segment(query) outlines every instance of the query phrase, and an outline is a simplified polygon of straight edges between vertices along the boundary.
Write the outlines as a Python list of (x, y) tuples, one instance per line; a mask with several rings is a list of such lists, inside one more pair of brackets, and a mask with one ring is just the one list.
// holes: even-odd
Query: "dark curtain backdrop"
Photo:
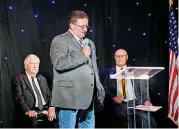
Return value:
[[(119, 48), (123, 48), (127, 50), (129, 55), (129, 65), (138, 66), (161, 66), (165, 67), (165, 70), (157, 75), (155, 77), (152, 81), (154, 82), (151, 87), (150, 85), (152, 101), (155, 105), (162, 105), (163, 109), (156, 114), (156, 119), (160, 127), (166, 127), (167, 108), (168, 82), (168, 63), (169, 59), (168, 50), (168, 0), (103, 0), (54, 0), (0, 0), (0, 53), (1, 57), (0, 64), (1, 68), (0, 70), (1, 74), (0, 89), (0, 123), (1, 127), (13, 127), (13, 111), (14, 113), (11, 91), (11, 76), (24, 71), (23, 61), (28, 54), (33, 53), (40, 57), (41, 61), (40, 68), (40, 72), (44, 74), (49, 79), (49, 83), (51, 83), (52, 75), (52, 67), (49, 55), (49, 51), (52, 39), (57, 35), (66, 32), (68, 28), (67, 20), (69, 13), (73, 10), (82, 10), (89, 14), (90, 21), (90, 28), (87, 36), (94, 41), (97, 49), (97, 58), (99, 70), (100, 71), (105, 68), (114, 66), (113, 53)], [(178, 2), (175, 0), (174, 8), (177, 14)], [(164, 119), (159, 119), (164, 116)]]

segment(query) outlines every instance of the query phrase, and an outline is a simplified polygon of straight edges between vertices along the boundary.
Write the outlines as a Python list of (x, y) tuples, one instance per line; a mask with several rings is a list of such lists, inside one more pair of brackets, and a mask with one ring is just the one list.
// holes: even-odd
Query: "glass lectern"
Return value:
[[(118, 79), (116, 80), (124, 79), (131, 82), (132, 87), (134, 92), (134, 95), (132, 100), (125, 100), (123, 100), (127, 102), (127, 114), (128, 118), (128, 126), (129, 128), (136, 128), (136, 115), (132, 115), (131, 117), (131, 114), (136, 114), (136, 110), (138, 112), (146, 112), (148, 121), (147, 123), (149, 128), (151, 127), (150, 122), (150, 111), (156, 111), (155, 109), (159, 110), (158, 106), (157, 108), (154, 106), (143, 106), (145, 101), (147, 100), (148, 101), (150, 100), (149, 93), (149, 79), (161, 71), (164, 70), (164, 67), (127, 67), (114, 74), (110, 75), (110, 79)], [(117, 96), (121, 97), (120, 95), (119, 86), (117, 86)], [(140, 125), (143, 125), (143, 121), (141, 121), (142, 124)], [(132, 101), (132, 105), (131, 103), (128, 103), (130, 101), (130, 102)], [(121, 74), (124, 72), (126, 74)], [(137, 90), (135, 89), (141, 89), (139, 90), (135, 91)], [(136, 92), (140, 92), (139, 94)], [(132, 127), (131, 127), (131, 123), (132, 123)], [(143, 127), (144, 126), (140, 127), (143, 128)]]

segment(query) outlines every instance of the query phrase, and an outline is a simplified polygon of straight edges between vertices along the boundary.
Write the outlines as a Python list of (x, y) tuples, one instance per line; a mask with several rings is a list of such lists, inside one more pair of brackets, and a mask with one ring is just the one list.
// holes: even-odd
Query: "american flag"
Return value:
[[(179, 46), (178, 41), (178, 36), (177, 21), (175, 19), (175, 15), (172, 7), (172, 3), (170, 3), (169, 14), (169, 52), (170, 56), (169, 73), (169, 90), (168, 109), (169, 114), (168, 115), (171, 120), (177, 125), (179, 125), (179, 95), (178, 97), (179, 89), (179, 65), (178, 50)], [(172, 2), (174, 1), (169, 1)]]

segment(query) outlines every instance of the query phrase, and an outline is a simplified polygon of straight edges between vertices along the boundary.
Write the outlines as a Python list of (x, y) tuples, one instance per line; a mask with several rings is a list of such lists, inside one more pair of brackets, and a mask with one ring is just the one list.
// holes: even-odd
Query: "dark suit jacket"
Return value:
[[(110, 79), (110, 75), (116, 73), (116, 67), (111, 67), (113, 68), (105, 69), (100, 73), (100, 77), (102, 84), (104, 87), (106, 95), (106, 101), (110, 102), (114, 101), (112, 99), (117, 96), (117, 83), (116, 79)], [(144, 104), (144, 102), (148, 100), (147, 97), (147, 90), (145, 89), (147, 84), (145, 80), (134, 80), (134, 85), (135, 83), (134, 89), (135, 95), (137, 99), (136, 102), (136, 104)]]
[(56, 36), (53, 40), (51, 45), (50, 54), (53, 66), (53, 71), (54, 75), (53, 80), (52, 101), (51, 102), (52, 106), (57, 107), (75, 109), (87, 109), (90, 105), (92, 100), (94, 88), (96, 88), (97, 96), (98, 100), (102, 105), (105, 95), (105, 93), (100, 81), (99, 80), (97, 65), (96, 60), (96, 51), (94, 43), (89, 39), (89, 44), (91, 51), (91, 60), (93, 67), (89, 64), (88, 57), (85, 56), (81, 49), (83, 49), (82, 48), (77, 40), (72, 34), (69, 30), (66, 33)]
[[(23, 74), (16, 75), (12, 77), (12, 92), (13, 98), (15, 102), (16, 108), (19, 112), (24, 114), (28, 111), (33, 109), (34, 107), (35, 109), (35, 96), (29, 81), (27, 77), (26, 73), (21, 73)], [(43, 96), (46, 103), (47, 103), (45, 108), (48, 108), (48, 106), (50, 102), (50, 94), (46, 79), (41, 75), (39, 74), (36, 76)]]

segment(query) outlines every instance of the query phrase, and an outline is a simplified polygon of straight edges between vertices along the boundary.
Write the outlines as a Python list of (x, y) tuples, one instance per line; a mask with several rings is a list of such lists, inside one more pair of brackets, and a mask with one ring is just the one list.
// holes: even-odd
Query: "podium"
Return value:
[[(127, 110), (128, 124), (128, 128), (136, 128), (136, 113), (145, 112), (145, 113), (147, 117), (147, 127), (146, 126), (146, 122), (145, 120), (145, 125), (143, 119), (141, 122), (141, 127), (140, 128), (151, 128), (150, 116), (150, 112), (152, 111), (150, 106), (143, 106), (145, 101), (150, 101), (149, 92), (149, 79), (161, 71), (164, 70), (164, 67), (126, 67), (118, 72), (110, 75), (110, 79), (117, 79), (117, 81), (121, 79), (123, 79), (127, 80), (128, 87), (128, 89), (130, 84), (131, 86), (133, 91), (129, 90), (131, 91), (127, 94), (131, 96), (124, 100), (123, 101), (127, 103)], [(120, 97), (121, 97), (119, 84), (118, 82), (117, 89), (117, 96)], [(133, 92), (132, 97), (131, 94), (132, 92)], [(142, 108), (140, 107), (144, 107), (144, 109)], [(124, 73), (126, 74), (121, 74)], [(129, 98), (131, 97), (131, 99)]]

